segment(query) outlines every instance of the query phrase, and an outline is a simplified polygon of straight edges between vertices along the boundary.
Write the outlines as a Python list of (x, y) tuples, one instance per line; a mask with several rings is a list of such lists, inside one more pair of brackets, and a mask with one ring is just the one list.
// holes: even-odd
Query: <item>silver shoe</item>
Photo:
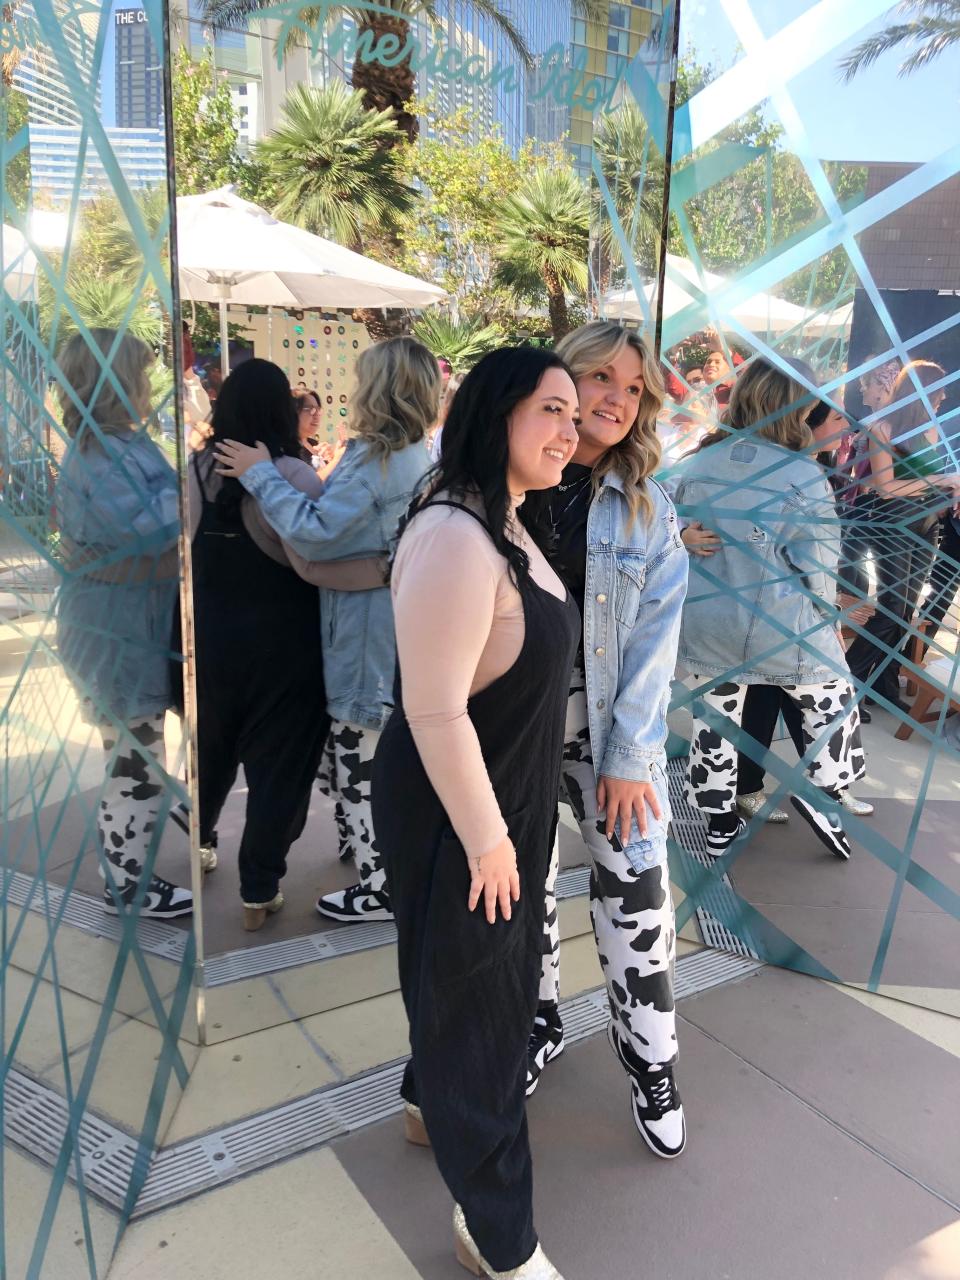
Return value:
[(492, 1280), (564, 1280), (561, 1275), (547, 1258), (539, 1244), (529, 1259), (519, 1267), (506, 1271), (495, 1271), (483, 1260), (468, 1230), (462, 1209), (459, 1205), (455, 1205), (453, 1219), (455, 1249), (458, 1262), (468, 1271), (478, 1277), (488, 1277)]
[[(755, 792), (737, 796), (736, 803), (737, 807), (745, 817), (752, 818), (756, 816), (768, 799), (762, 790)], [(783, 824), (788, 822), (790, 816), (783, 810), (775, 807), (766, 816), (766, 822), (776, 824)]]
[(211, 844), (201, 844), (199, 850), (201, 871), (205, 873), (212, 871), (218, 866), (218, 858), (216, 848)]
[(843, 791), (840, 796), (840, 802), (843, 808), (858, 817), (867, 817), (872, 815), (875, 811), (875, 807), (868, 802), (856, 798), (848, 791)]

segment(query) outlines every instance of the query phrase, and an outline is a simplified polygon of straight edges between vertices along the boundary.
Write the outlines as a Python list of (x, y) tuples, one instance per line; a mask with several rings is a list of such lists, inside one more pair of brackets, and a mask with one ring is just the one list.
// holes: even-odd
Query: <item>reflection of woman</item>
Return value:
[[(560, 794), (573, 810), (592, 862), (591, 914), (612, 1011), (611, 1044), (630, 1079), (632, 1117), (642, 1137), (657, 1155), (678, 1156), (686, 1143), (683, 1111), (674, 1077), (677, 1049), (671, 967), (675, 944), (674, 914), (668, 876), (666, 834), (669, 812), (665, 766), (666, 715), (687, 575), (687, 556), (680, 542), (674, 506), (651, 477), (661, 457), (654, 427), (664, 392), (660, 370), (639, 336), (613, 323), (593, 322), (564, 338), (557, 348), (576, 376), (581, 421), (579, 445), (560, 485), (551, 493), (550, 512), (556, 539), (555, 562), (583, 611), (583, 631), (568, 698)], [(542, 1068), (563, 1046), (558, 1006), (559, 937), (553, 888), (558, 867), (555, 849), (546, 914), (545, 966), (528, 1067), (528, 1091), (533, 1092)]]
[(561, 1280), (540, 1251), (532, 1221), (531, 1164), (524, 1108), (524, 1061), (537, 1001), (544, 887), (554, 826), (566, 693), (579, 622), (574, 604), (543, 555), (541, 529), (525, 492), (554, 486), (575, 444), (576, 390), (562, 362), (552, 353), (520, 348), (487, 355), (464, 380), (448, 418), (438, 479), (411, 516), (399, 544), (392, 578), (402, 699), (382, 735), (375, 760), (374, 813), (397, 919), (401, 987), (410, 1021), (412, 1056), (403, 1081), (409, 1137), (432, 1143), (440, 1171), (456, 1200), (455, 1226), (458, 1257), (474, 1273)]
[[(903, 712), (909, 710), (899, 697), (900, 652), (934, 556), (933, 542), (938, 514), (955, 500), (950, 496), (960, 491), (960, 475), (943, 473), (938, 425), (915, 391), (916, 381), (926, 388), (946, 378), (943, 368), (930, 361), (915, 361), (903, 368), (890, 393), (890, 404), (913, 397), (913, 402), (893, 411), (870, 428), (870, 475), (866, 483), (873, 498), (860, 532), (862, 541), (872, 550), (877, 576), (876, 612), (847, 650), (847, 658), (854, 677)], [(927, 394), (934, 416), (946, 395), (941, 387)]]
[(69, 340), (60, 358), (63, 424), (71, 440), (60, 470), (56, 499), (65, 572), (57, 608), (58, 653), (79, 697), (84, 719), (98, 726), (106, 759), (106, 777), (97, 810), (105, 909), (112, 915), (138, 902), (140, 915), (164, 919), (191, 913), (192, 894), (153, 874), (145, 887), (141, 880), (156, 851), (165, 786), (163, 751), (164, 711), (173, 705), (169, 644), (179, 585), (178, 560), (179, 504), (177, 476), (142, 425), (150, 410), (150, 348), (134, 337), (96, 328)]
[(329, 725), (325, 704), (317, 586), (370, 587), (382, 584), (382, 575), (367, 562), (311, 566), (284, 548), (236, 479), (223, 480), (214, 470), (214, 447), (228, 437), (252, 445), (262, 440), (280, 473), (297, 489), (315, 498), (324, 486), (301, 457), (297, 416), (286, 376), (276, 365), (257, 358), (242, 363), (223, 383), (213, 418), (213, 442), (190, 463), (195, 630), (197, 655), (198, 759), (200, 836), (207, 867), (214, 863), (215, 828), (241, 765), (248, 793), (238, 860), (246, 929), (258, 929), (284, 903), (280, 888), (290, 847), (304, 829), (312, 785)]
[[(813, 441), (806, 421), (810, 400), (800, 381), (758, 359), (737, 378), (721, 431), (713, 442), (680, 464), (675, 500), (721, 537), (711, 556), (692, 559), (691, 589), (684, 607), (679, 658), (694, 675), (695, 693), (714, 719), (740, 725), (747, 688), (753, 684), (777, 684), (800, 707), (806, 754), (813, 753), (807, 778), (833, 802), (824, 813), (800, 794), (791, 801), (826, 846), (840, 858), (850, 857), (849, 843), (836, 812), (841, 792), (865, 772), (857, 712), (836, 624), (834, 604), (837, 555), (832, 495), (822, 468), (806, 453)], [(736, 807), (737, 755), (733, 740), (696, 712), (696, 703), (687, 787), (690, 800), (708, 816), (708, 849), (721, 855), (745, 827)]]
[[(435, 359), (421, 344), (403, 336), (364, 350), (356, 364), (357, 386), (351, 401), (352, 438), (318, 498), (296, 491), (271, 463), (266, 451), (223, 440), (216, 449), (225, 474), (240, 477), (273, 528), (295, 552), (313, 563), (352, 557), (387, 557), (399, 522), (430, 462), (424, 439), (436, 418), (440, 394), (440, 376)], [(332, 765), (341, 853), (356, 858), (361, 883), (321, 896), (316, 907), (322, 914), (344, 922), (393, 919), (370, 811), (370, 775), (379, 732), (392, 707), (396, 653), (389, 589), (351, 593), (323, 586), (320, 593), (327, 709), (332, 719)]]
[(303, 461), (309, 462), (322, 456), (320, 443), (317, 438), (320, 423), (321, 405), (318, 393), (314, 391), (307, 391), (295, 398), (298, 426), (298, 437), (300, 445), (300, 455)]

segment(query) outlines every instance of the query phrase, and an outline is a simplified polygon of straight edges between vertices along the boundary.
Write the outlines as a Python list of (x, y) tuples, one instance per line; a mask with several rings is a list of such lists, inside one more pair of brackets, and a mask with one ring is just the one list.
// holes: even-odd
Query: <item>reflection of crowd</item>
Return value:
[[(319, 397), (266, 360), (250, 359), (224, 380), (189, 463), (199, 757), (199, 818), (204, 866), (217, 864), (217, 822), (241, 766), (249, 793), (238, 857), (244, 925), (259, 930), (282, 905), (287, 855), (303, 829), (314, 781), (334, 800), (340, 857), (356, 864), (356, 884), (320, 897), (317, 910), (343, 924), (394, 919), (413, 1055), (403, 1083), (408, 1138), (431, 1146), (455, 1199), (458, 1256), (495, 1274), (534, 1260), (551, 1277), (533, 1228), (524, 1100), (565, 1045), (559, 1006), (556, 819), (558, 797), (571, 808), (590, 858), (592, 917), (611, 1007), (610, 1045), (629, 1080), (631, 1118), (646, 1146), (663, 1159), (681, 1154), (687, 1134), (679, 1092), (672, 970), (676, 937), (667, 863), (666, 713), (677, 659), (695, 694), (687, 795), (706, 817), (709, 852), (725, 856), (752, 815), (786, 821), (763, 797), (776, 721), (782, 714), (802, 762), (789, 785), (793, 807), (837, 858), (851, 856), (844, 815), (871, 812), (849, 789), (863, 774), (861, 681), (887, 705), (900, 705), (895, 668), (919, 607), (939, 518), (955, 499), (960, 479), (944, 472), (935, 425), (914, 389), (918, 378), (935, 413), (944, 371), (926, 362), (895, 370), (873, 360), (862, 385), (873, 418), (858, 428), (817, 392), (813, 371), (799, 361), (734, 360), (722, 349), (683, 365), (682, 397), (666, 408), (662, 372), (637, 333), (599, 321), (568, 334), (554, 352), (505, 347), (447, 381), (432, 354), (408, 337), (376, 344), (360, 356), (347, 433), (334, 452), (318, 439)], [(63, 357), (73, 439), (59, 495), (65, 552), (77, 569), (60, 600), (60, 652), (89, 710), (108, 708), (103, 734), (109, 774), (100, 824), (108, 905), (119, 910), (140, 895), (158, 916), (190, 909), (189, 894), (148, 874), (157, 814), (157, 735), (173, 698), (166, 656), (176, 594), (176, 478), (144, 431), (146, 349), (118, 347), (122, 406), (97, 394), (78, 350)], [(837, 584), (863, 606), (876, 581), (875, 613), (845, 649)], [(920, 619), (940, 621), (957, 580), (941, 575)], [(661, 432), (676, 446), (661, 486)], [(944, 528), (944, 549), (959, 537), (951, 516)]]

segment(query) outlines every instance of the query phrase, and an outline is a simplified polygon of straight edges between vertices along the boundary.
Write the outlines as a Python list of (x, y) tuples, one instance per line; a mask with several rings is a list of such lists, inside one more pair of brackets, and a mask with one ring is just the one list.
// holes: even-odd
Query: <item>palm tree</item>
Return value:
[[(353, 4), (325, 3), (321, 6), (305, 6), (300, 13), (301, 28), (310, 29), (333, 18), (349, 17), (357, 24), (359, 40), (369, 37), (375, 48), (384, 36), (395, 36), (400, 50), (407, 48), (412, 22), (422, 17), (437, 34), (441, 29), (441, 17), (436, 0), (363, 0)], [(416, 93), (416, 81), (408, 53), (395, 66), (385, 66), (379, 61), (364, 62), (359, 56), (353, 61), (352, 86), (363, 94), (369, 110), (393, 110), (397, 133), (385, 145), (394, 145), (403, 135), (412, 143), (419, 134), (419, 120), (408, 108)], [(524, 66), (532, 65), (531, 55), (520, 32), (509, 15), (510, 6), (494, 0), (473, 0), (472, 8), (477, 15), (491, 20), (507, 39)], [(262, 9), (273, 7), (272, 0), (204, 0), (206, 17), (215, 28), (231, 25), (242, 25)], [(596, 22), (605, 21), (608, 0), (574, 0), (574, 11)]]
[[(411, 206), (416, 193), (401, 180), (395, 153), (383, 147), (384, 136), (396, 130), (391, 111), (368, 111), (359, 92), (336, 80), (320, 90), (303, 85), (295, 87), (284, 102), (280, 127), (257, 146), (254, 159), (267, 168), (280, 196), (272, 212), (312, 232), (334, 240), (361, 254), (370, 240), (390, 233)], [(381, 316), (375, 311), (357, 312), (373, 337), (382, 337), (385, 332)]]
[(585, 291), (588, 280), (587, 256), (589, 247), (590, 203), (587, 191), (571, 167), (546, 167), (540, 166), (528, 176), (519, 190), (504, 200), (497, 279), (519, 294), (528, 289), (531, 278), (536, 278), (546, 288), (551, 326), (555, 341), (565, 335), (570, 328), (566, 295), (569, 290)]
[(502, 344), (504, 335), (497, 325), (487, 323), (481, 318), (473, 317), (456, 321), (449, 316), (428, 310), (412, 325), (412, 335), (427, 347), (436, 357), (446, 359), (457, 372), (469, 370), (484, 354)]
[(664, 170), (663, 157), (650, 138), (648, 126), (641, 110), (634, 101), (624, 103), (613, 112), (602, 116), (594, 136), (594, 148), (626, 241), (617, 234), (600, 191), (596, 189), (594, 197), (594, 226), (600, 229), (594, 249), (598, 290), (603, 294), (609, 286), (612, 270), (628, 261), (640, 263), (650, 271), (654, 270), (662, 221)]
[(861, 70), (873, 64), (886, 52), (906, 46), (916, 46), (900, 65), (898, 75), (904, 76), (928, 64), (952, 47), (960, 43), (960, 0), (902, 0), (890, 14), (897, 13), (907, 20), (891, 24), (881, 31), (858, 44), (840, 63), (844, 80), (848, 82)]
[(381, 146), (384, 135), (395, 129), (390, 111), (368, 111), (359, 92), (348, 89), (342, 82), (335, 81), (321, 89), (300, 85), (291, 91), (282, 108), (282, 123), (257, 146), (254, 159), (267, 165), (280, 196), (274, 208), (276, 215), (318, 234), (331, 238), (357, 252), (363, 252), (366, 233), (381, 231), (410, 209), (415, 193), (401, 181), (395, 157)]

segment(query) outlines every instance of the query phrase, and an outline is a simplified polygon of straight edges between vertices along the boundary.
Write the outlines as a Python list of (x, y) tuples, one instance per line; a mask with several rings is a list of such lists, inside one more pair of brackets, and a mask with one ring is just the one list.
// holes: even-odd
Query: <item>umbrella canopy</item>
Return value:
[(177, 198), (179, 276), (182, 295), (190, 300), (220, 303), (224, 370), (226, 374), (225, 307), (226, 302), (294, 308), (323, 306), (334, 309), (397, 307), (420, 308), (443, 301), (447, 294), (436, 285), (386, 266), (276, 218), (254, 204), (240, 199), (228, 187), (200, 195)]
[(0, 257), (2, 261), (3, 289), (15, 302), (32, 301), (35, 297), (35, 284), (38, 268), (37, 258), (29, 248), (22, 233), (8, 224), (3, 224), (0, 233)]
[[(696, 294), (701, 288), (708, 292), (718, 291), (727, 286), (729, 280), (712, 272), (699, 272), (691, 261), (668, 253), (663, 312), (665, 318), (676, 314), (695, 303)], [(809, 314), (804, 308), (766, 293), (758, 293), (732, 309), (731, 316), (746, 327), (755, 331), (783, 332), (804, 326)], [(604, 300), (608, 313), (627, 319), (643, 320), (644, 308), (635, 291), (631, 288), (608, 293)], [(654, 313), (656, 283), (650, 282), (643, 290), (649, 312)], [(689, 282), (696, 289), (688, 292), (676, 277)]]

